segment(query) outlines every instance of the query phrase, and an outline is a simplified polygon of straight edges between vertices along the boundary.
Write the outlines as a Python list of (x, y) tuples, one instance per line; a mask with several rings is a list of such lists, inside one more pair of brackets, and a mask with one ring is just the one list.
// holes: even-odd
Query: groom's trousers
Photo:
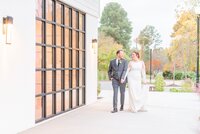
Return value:
[(117, 108), (118, 98), (118, 91), (120, 87), (120, 100), (121, 106), (124, 106), (125, 92), (126, 83), (123, 83), (123, 84), (118, 81), (114, 79), (112, 79), (112, 84), (114, 93), (113, 96), (113, 108)]

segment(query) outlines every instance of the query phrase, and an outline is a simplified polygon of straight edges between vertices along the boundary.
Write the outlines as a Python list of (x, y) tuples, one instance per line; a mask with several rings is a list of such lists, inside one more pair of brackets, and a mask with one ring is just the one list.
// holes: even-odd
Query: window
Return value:
[(36, 122), (39, 122), (67, 111), (72, 110), (85, 104), (85, 53), (86, 55), (85, 46), (85, 13), (84, 13), (57, 0), (36, 0), (36, 68), (35, 97), (36, 105), (35, 116)]

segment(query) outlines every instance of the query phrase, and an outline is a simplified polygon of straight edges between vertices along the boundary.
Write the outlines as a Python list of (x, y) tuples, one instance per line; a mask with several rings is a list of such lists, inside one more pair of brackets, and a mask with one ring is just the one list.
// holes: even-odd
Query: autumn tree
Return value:
[(169, 56), (171, 57), (171, 61), (179, 67), (179, 68), (184, 70), (185, 72), (190, 70), (194, 70), (195, 66), (196, 55), (195, 51), (196, 43), (196, 24), (195, 15), (190, 11), (185, 11), (179, 16), (177, 21), (173, 28), (172, 39), (172, 45), (169, 50)]
[(98, 65), (99, 71), (107, 71), (109, 63), (111, 59), (115, 58), (116, 54), (115, 54), (117, 50), (124, 48), (123, 47), (123, 46), (116, 43), (113, 38), (112, 38), (108, 36), (106, 36), (102, 33), (100, 34), (99, 35), (99, 40), (98, 44), (99, 42), (98, 55)]
[[(164, 71), (164, 67), (169, 63), (168, 57), (166, 49), (160, 48), (156, 48), (158, 49), (154, 49), (152, 55), (152, 71), (155, 75), (156, 74), (161, 71)], [(147, 61), (146, 62), (146, 68), (148, 74), (150, 71), (150, 60), (149, 60)]]
[(141, 46), (141, 58), (145, 61), (149, 60), (149, 45), (150, 47), (153, 43), (154, 44), (154, 48), (155, 48), (159, 45), (161, 44), (162, 40), (161, 41), (161, 36), (158, 32), (154, 26), (147, 25), (140, 33), (138, 37), (137, 38), (138, 42)]

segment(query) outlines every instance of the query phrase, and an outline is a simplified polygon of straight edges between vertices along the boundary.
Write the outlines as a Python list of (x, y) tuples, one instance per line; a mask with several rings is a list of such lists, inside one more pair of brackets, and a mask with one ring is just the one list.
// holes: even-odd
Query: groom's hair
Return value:
[(117, 50), (116, 55), (120, 53), (120, 52), (124, 50)]

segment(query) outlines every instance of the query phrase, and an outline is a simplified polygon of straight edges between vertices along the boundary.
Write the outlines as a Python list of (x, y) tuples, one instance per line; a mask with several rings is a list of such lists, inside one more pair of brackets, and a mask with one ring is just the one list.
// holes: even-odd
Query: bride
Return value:
[[(144, 108), (147, 99), (148, 89), (146, 86), (146, 78), (145, 65), (143, 61), (139, 60), (140, 56), (139, 53), (134, 51), (132, 54), (132, 59), (129, 63), (127, 71), (124, 79), (127, 77), (128, 77), (128, 82), (129, 100), (129, 107), (132, 112), (144, 112), (148, 111)], [(124, 81), (124, 80), (122, 80), (122, 84)]]

